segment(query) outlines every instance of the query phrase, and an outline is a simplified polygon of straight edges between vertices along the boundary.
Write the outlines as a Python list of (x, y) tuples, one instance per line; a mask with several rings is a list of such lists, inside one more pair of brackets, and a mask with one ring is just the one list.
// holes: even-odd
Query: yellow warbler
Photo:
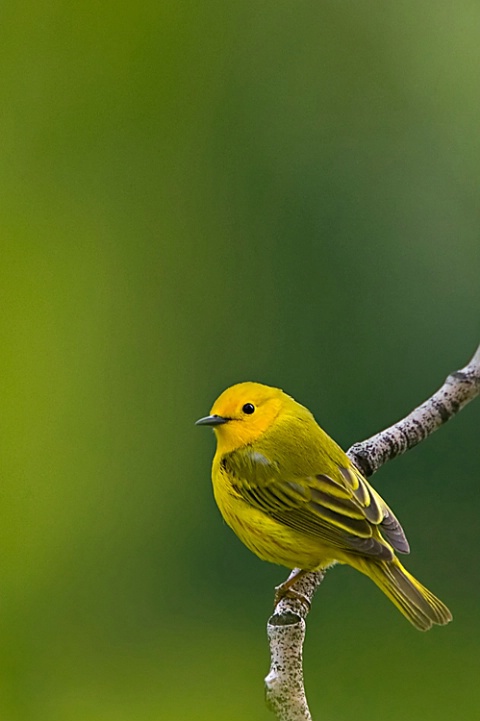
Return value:
[[(218, 441), (212, 469), (214, 496), (224, 519), (248, 548), (263, 560), (306, 571), (325, 569), (336, 562), (348, 564), (371, 578), (413, 625), (425, 631), (435, 624), (446, 625), (452, 618), (448, 608), (404, 569), (394, 552), (409, 553), (409, 546), (402, 528), (392, 511), (351, 462), (343, 450), (319, 427), (310, 411), (279, 389), (252, 382), (236, 384), (223, 392), (213, 405), (210, 415), (199, 420), (196, 424), (213, 426)], [(282, 585), (285, 592), (291, 583)]]

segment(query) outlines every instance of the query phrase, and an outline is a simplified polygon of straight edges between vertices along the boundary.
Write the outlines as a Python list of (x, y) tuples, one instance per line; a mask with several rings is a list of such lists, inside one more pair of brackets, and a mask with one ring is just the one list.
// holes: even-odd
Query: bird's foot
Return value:
[(295, 574), (290, 576), (286, 581), (275, 588), (274, 609), (275, 610), (280, 601), (288, 597), (299, 601), (307, 605), (309, 610), (311, 606), (311, 602), (306, 596), (292, 587), (307, 571), (299, 569)]

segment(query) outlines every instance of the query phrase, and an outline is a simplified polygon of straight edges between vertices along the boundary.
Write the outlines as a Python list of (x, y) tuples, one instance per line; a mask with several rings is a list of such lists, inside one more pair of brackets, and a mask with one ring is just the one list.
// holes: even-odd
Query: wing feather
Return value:
[(408, 543), (400, 524), (388, 506), (354, 467), (335, 465), (335, 473), (297, 476), (284, 472), (263, 453), (235, 451), (222, 457), (221, 465), (231, 480), (233, 488), (245, 501), (286, 526), (344, 550), (385, 560), (391, 560), (394, 556), (389, 544), (396, 550), (403, 553), (409, 553)]

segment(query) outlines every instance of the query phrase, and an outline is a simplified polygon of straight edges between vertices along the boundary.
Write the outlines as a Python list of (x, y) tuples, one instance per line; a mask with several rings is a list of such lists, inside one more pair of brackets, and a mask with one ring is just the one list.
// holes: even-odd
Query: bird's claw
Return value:
[(294, 589), (289, 585), (287, 583), (283, 583), (275, 588), (274, 607), (274, 612), (281, 600), (287, 598), (291, 598), (300, 602), (306, 605), (310, 611), (311, 606), (311, 602), (309, 598), (305, 595), (299, 592)]

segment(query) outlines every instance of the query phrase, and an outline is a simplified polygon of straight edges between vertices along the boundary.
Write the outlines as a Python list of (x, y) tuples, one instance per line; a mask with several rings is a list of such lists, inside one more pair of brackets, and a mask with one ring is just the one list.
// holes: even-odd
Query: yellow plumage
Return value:
[(217, 439), (217, 448), (213, 462), (212, 477), (215, 498), (224, 519), (246, 546), (263, 560), (306, 571), (326, 568), (336, 562), (348, 564), (370, 577), (417, 629), (427, 630), (434, 624), (444, 624), (452, 619), (447, 607), (403, 568), (394, 552), (409, 553), (409, 547), (402, 528), (390, 508), (355, 467), (341, 448), (319, 427), (310, 411), (279, 389), (249, 382), (238, 384), (224, 391), (214, 404), (210, 415), (196, 422), (201, 425), (213, 425)]

